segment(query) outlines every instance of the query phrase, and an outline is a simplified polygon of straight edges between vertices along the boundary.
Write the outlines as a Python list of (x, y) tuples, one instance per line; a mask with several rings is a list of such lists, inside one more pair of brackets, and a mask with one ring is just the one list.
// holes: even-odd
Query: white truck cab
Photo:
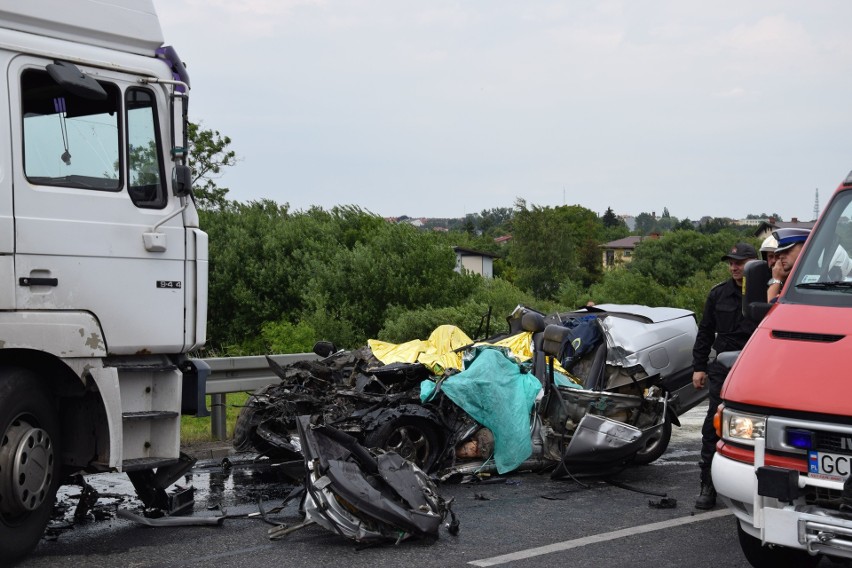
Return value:
[(0, 558), (18, 558), (36, 545), (49, 519), (56, 490), (68, 471), (127, 471), (146, 505), (162, 506), (165, 489), (188, 465), (179, 448), (182, 377), (192, 367), (185, 355), (206, 341), (207, 235), (198, 228), (198, 216), (190, 193), (191, 177), (185, 162), (189, 80), (173, 49), (164, 47), (161, 29), (151, 0), (0, 0), (0, 71), (4, 76), (0, 117), (0, 317)]

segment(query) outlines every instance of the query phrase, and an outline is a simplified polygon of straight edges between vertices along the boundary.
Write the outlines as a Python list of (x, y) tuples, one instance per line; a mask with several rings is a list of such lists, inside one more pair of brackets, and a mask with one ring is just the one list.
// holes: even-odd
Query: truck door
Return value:
[[(184, 346), (184, 284), (186, 245), (179, 203), (167, 190), (161, 131), (169, 121), (160, 110), (167, 108), (163, 91), (140, 84), (136, 76), (78, 65), (79, 69), (96, 79), (106, 96), (98, 97), (61, 87), (45, 69), (54, 61), (23, 55), (13, 59), (8, 69), (12, 137), (19, 152), (14, 156), (15, 276), (17, 310), (78, 310), (91, 312), (100, 322), (109, 354), (179, 352)], [(146, 246), (142, 236), (159, 224), (156, 232), (163, 235), (156, 247)]]

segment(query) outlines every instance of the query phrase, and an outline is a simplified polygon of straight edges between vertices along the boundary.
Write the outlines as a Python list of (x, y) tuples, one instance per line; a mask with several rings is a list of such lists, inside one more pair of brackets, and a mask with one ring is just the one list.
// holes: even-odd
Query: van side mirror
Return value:
[(173, 167), (172, 180), (173, 192), (175, 196), (180, 197), (188, 196), (191, 192), (192, 186), (192, 171), (190, 167), (182, 164), (177, 164)]
[(742, 310), (743, 315), (748, 319), (757, 322), (761, 321), (768, 312), (771, 306), (767, 301), (767, 283), (771, 276), (771, 272), (766, 261), (760, 260), (750, 260), (744, 267)]

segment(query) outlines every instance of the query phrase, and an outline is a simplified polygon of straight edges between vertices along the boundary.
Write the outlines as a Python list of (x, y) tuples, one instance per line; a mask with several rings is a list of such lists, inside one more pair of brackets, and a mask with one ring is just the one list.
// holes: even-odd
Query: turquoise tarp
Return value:
[[(441, 386), (442, 392), (478, 422), (492, 431), (495, 441), (494, 458), (498, 473), (504, 473), (515, 469), (533, 453), (530, 432), (530, 416), (533, 405), (542, 384), (531, 374), (522, 372), (518, 364), (505, 355), (501, 349), (480, 347), (477, 354), (464, 371), (444, 379)], [(422, 381), (421, 386), (421, 401), (425, 402), (432, 396), (436, 385), (431, 381)]]

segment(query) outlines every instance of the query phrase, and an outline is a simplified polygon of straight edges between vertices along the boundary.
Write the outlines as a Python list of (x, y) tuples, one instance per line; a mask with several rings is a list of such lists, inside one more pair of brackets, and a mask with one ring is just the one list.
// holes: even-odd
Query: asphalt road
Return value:
[[(335, 566), (380, 568), (405, 565), (423, 567), (468, 566), (504, 566), (515, 568), (549, 565), (603, 567), (641, 566), (710, 568), (748, 566), (737, 543), (733, 516), (721, 505), (709, 513), (692, 509), (697, 490), (701, 407), (682, 417), (684, 428), (676, 428), (668, 452), (654, 464), (626, 469), (613, 480), (553, 481), (548, 476), (531, 473), (512, 475), (496, 483), (440, 486), (443, 496), (455, 498), (454, 508), (461, 522), (461, 532), (453, 537), (444, 529), (436, 542), (408, 541), (392, 546), (357, 549), (352, 543), (315, 525), (273, 542), (266, 533), (271, 526), (258, 517), (226, 519), (220, 527), (147, 528), (114, 516), (115, 507), (133, 510), (132, 490), (122, 474), (90, 476), (88, 482), (111, 497), (101, 499), (99, 508), (84, 521), (72, 522), (75, 489), (64, 490), (62, 501), (70, 508), (32, 555), (19, 564), (23, 567), (73, 566), (78, 567), (175, 567), (179, 566), (254, 567), (298, 567)], [(217, 460), (203, 462), (187, 480), (196, 488), (195, 516), (215, 516), (224, 508), (230, 516), (257, 512), (259, 499), (267, 511), (280, 504), (289, 487), (237, 465), (226, 474)], [(289, 525), (301, 522), (295, 503), (269, 517)], [(652, 508), (663, 497), (677, 500), (674, 508)]]

